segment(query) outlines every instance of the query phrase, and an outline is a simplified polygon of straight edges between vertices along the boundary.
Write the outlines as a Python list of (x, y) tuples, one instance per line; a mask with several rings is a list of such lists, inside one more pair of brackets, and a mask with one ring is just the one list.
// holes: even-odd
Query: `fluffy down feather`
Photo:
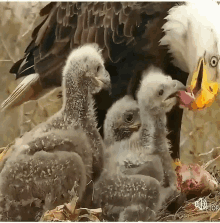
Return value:
[(32, 221), (38, 220), (43, 211), (47, 210), (70, 200), (73, 192), (77, 194), (81, 201), (90, 188), (86, 188), (87, 183), (99, 175), (102, 169), (102, 155), (103, 145), (101, 137), (98, 132), (96, 125), (94, 106), (92, 95), (100, 91), (101, 89), (110, 85), (110, 78), (103, 65), (103, 61), (97, 45), (87, 45), (73, 51), (68, 58), (63, 73), (63, 95), (64, 97), (62, 109), (46, 122), (39, 125), (19, 138), (2, 160), (0, 168), (0, 189), (1, 197), (0, 208), (1, 220), (7, 221), (24, 220)]

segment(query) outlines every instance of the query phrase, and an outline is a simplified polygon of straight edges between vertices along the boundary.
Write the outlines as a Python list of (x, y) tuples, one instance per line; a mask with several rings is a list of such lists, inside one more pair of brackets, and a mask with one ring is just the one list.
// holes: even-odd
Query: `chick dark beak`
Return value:
[(102, 89), (108, 91), (109, 94), (111, 94), (111, 81), (110, 76), (108, 72), (109, 71), (105, 71), (105, 75), (100, 76), (96, 77), (96, 81), (97, 80), (99, 84)]
[(175, 80), (173, 81), (174, 83), (174, 88), (177, 92), (181, 90), (186, 90), (186, 86), (179, 81)]
[(138, 131), (141, 126), (141, 123), (139, 122), (135, 123), (133, 125), (129, 126), (130, 130), (132, 130), (134, 132)]
[(167, 100), (171, 98), (179, 96), (178, 95), (179, 91), (184, 91), (186, 90), (186, 86), (185, 86), (180, 82), (176, 80), (174, 80), (173, 79), (172, 84), (171, 88), (172, 86), (172, 90), (171, 94), (164, 100)]

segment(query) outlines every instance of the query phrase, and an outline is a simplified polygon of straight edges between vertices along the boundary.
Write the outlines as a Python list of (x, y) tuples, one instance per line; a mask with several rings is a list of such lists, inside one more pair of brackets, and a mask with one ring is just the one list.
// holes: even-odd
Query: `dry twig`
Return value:
[(4, 48), (5, 48), (6, 51), (11, 60), (15, 63), (16, 61), (11, 54), (4, 40), (3, 39), (1, 34), (0, 33), (0, 38)]

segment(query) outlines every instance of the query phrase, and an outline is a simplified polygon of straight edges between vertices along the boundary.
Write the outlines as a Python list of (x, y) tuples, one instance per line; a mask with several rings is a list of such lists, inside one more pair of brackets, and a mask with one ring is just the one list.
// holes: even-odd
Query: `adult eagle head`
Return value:
[(220, 80), (219, 71), (220, 73), (220, 66), (219, 62), (220, 56), (220, 28), (219, 19), (215, 16), (220, 14), (220, 7), (215, 1), (202, 1), (200, 2), (188, 2), (183, 5), (176, 6), (170, 9), (169, 14), (166, 18), (167, 20), (163, 27), (165, 34), (165, 36), (161, 39), (160, 44), (169, 46), (169, 51), (172, 55), (173, 59), (173, 64), (189, 74), (187, 85), (189, 86), (188, 91), (190, 91), (195, 98), (191, 100), (186, 101), (187, 105), (192, 109), (202, 109), (211, 105), (215, 98), (218, 91)]

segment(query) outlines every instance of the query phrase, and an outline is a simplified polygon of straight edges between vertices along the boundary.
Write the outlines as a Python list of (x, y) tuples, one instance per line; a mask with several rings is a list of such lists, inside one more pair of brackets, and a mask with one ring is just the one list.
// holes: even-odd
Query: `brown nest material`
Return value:
[(177, 210), (175, 214), (170, 214), (164, 210), (161, 211), (160, 215), (157, 220), (160, 221), (220, 221), (220, 190), (211, 193), (207, 196), (199, 198), (194, 198), (185, 202), (183, 206), (182, 206)]
[(96, 209), (78, 208), (77, 210), (76, 206), (77, 207), (78, 196), (74, 196), (71, 202), (66, 204), (61, 205), (56, 207), (55, 209), (46, 211), (42, 217), (41, 217), (40, 221), (55, 221), (59, 222), (66, 221), (72, 221), (77, 222), (81, 221), (100, 222), (98, 221), (102, 220), (102, 212), (101, 208)]

